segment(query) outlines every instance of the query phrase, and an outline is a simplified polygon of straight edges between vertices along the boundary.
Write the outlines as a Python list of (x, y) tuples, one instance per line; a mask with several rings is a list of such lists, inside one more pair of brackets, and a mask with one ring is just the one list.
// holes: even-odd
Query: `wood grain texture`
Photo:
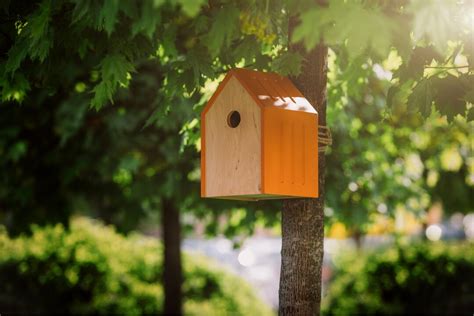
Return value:
[[(237, 79), (232, 77), (209, 109), (205, 116), (206, 135), (205, 168), (205, 197), (245, 195), (252, 195), (261, 194), (261, 109)], [(241, 123), (235, 128), (231, 128), (227, 123), (227, 116), (233, 111), (239, 111), (241, 118)]]
[(317, 149), (318, 142), (317, 123), (318, 117), (316, 113), (312, 113), (296, 111), (290, 111), (274, 107), (266, 107), (263, 111), (265, 117), (263, 125), (263, 181), (264, 193), (303, 197), (318, 197), (317, 167), (318, 151)]
[[(202, 148), (201, 155), (201, 196), (228, 199), (253, 200), (318, 196), (317, 168), (318, 151), (317, 114), (316, 110), (291, 81), (287, 78), (274, 73), (249, 70), (240, 68), (229, 71), (201, 113)], [(226, 124), (231, 111), (245, 112), (245, 123), (233, 129)], [(260, 163), (257, 167), (255, 163), (260, 156)], [(260, 150), (256, 146), (256, 140), (260, 143)]]
[[(319, 315), (321, 298), (321, 277), (324, 248), (324, 228), (323, 224), (324, 214), (324, 195), (325, 157), (322, 153), (318, 158), (319, 170), (319, 198), (313, 199), (299, 199), (287, 200), (283, 201), (282, 218), (282, 261), (280, 278), (279, 301), (279, 315)], [(293, 82), (311, 104), (315, 105), (319, 115), (319, 125), (326, 125), (326, 95), (327, 73), (327, 49), (323, 44), (308, 53), (303, 46), (294, 44), (289, 47), (290, 51), (300, 53), (304, 58), (301, 75), (293, 79)], [(291, 18), (289, 25), (289, 35), (298, 23), (297, 18)]]

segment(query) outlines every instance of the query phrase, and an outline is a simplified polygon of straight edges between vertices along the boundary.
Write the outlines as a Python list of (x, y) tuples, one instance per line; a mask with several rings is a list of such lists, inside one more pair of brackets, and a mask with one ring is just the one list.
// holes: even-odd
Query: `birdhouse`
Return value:
[(243, 69), (234, 69), (229, 71), (205, 107), (201, 115), (201, 197), (242, 200), (256, 200), (307, 197), (318, 197), (318, 113), (289, 79), (273, 73), (260, 72)]

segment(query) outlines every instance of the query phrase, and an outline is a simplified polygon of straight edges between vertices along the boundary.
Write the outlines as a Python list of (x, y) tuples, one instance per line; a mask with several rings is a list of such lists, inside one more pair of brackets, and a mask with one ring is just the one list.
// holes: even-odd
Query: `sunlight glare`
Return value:
[(428, 226), (425, 233), (427, 238), (432, 241), (437, 241), (441, 239), (442, 234), (442, 230), (440, 226), (435, 224)]
[(256, 258), (254, 253), (249, 249), (244, 249), (246, 250), (241, 251), (239, 255), (238, 256), (238, 261), (241, 265), (245, 267), (249, 267), (255, 264)]

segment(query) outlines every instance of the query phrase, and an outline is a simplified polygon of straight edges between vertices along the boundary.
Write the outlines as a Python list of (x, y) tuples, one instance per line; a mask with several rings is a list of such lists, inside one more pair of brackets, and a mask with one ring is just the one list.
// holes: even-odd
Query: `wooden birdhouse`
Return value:
[(256, 200), (304, 197), (318, 197), (318, 113), (289, 79), (273, 73), (260, 72), (243, 69), (232, 69), (225, 77), (205, 107), (201, 115), (201, 143), (201, 197), (242, 200)]

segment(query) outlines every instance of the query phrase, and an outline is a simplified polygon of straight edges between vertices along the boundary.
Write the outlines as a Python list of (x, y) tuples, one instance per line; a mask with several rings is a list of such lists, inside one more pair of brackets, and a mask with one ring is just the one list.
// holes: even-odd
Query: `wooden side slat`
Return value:
[[(237, 79), (232, 77), (205, 116), (206, 136), (205, 165), (205, 179), (206, 184), (205, 196), (209, 197), (261, 194), (261, 109)], [(227, 123), (227, 116), (233, 111), (239, 111), (241, 119), (240, 124), (235, 128), (231, 128)]]

